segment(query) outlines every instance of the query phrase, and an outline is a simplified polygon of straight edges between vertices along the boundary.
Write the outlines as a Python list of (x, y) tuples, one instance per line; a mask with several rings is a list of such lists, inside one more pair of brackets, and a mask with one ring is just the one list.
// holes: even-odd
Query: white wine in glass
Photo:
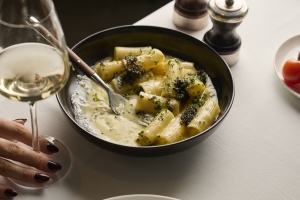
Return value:
[[(28, 102), (30, 108), (32, 131), (32, 149), (40, 153), (38, 128), (36, 110), (36, 102), (43, 99), (50, 97), (64, 87), (69, 77), (70, 69), (68, 55), (64, 35), (53, 4), (52, 0), (0, 0), (0, 94), (10, 99), (23, 102)], [(57, 182), (66, 176), (71, 166), (72, 161), (70, 152), (63, 142), (51, 136), (45, 136), (49, 141), (59, 148), (59, 152), (50, 156), (53, 161), (60, 163), (63, 169), (55, 174), (49, 175), (51, 180), (44, 184), (29, 184), (15, 180), (12, 181), (24, 187), (34, 188), (47, 187)], [(45, 28), (58, 43), (54, 44), (37, 31), (35, 27), (40, 25)]]

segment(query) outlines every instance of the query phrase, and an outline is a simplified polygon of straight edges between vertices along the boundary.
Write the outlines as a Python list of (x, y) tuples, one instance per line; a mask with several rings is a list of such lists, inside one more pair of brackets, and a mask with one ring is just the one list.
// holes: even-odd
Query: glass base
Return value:
[[(41, 136), (44, 137), (56, 146), (59, 150), (59, 152), (51, 155), (45, 155), (55, 162), (59, 163), (62, 167), (62, 169), (54, 174), (52, 174), (46, 173), (39, 170), (36, 171), (40, 171), (42, 173), (47, 174), (50, 178), (49, 182), (33, 184), (17, 180), (16, 179), (8, 178), (11, 182), (23, 188), (32, 189), (40, 189), (48, 187), (53, 185), (64, 179), (70, 170), (72, 163), (72, 156), (69, 150), (65, 144), (61, 141), (53, 137), (49, 136)], [(29, 168), (27, 167), (29, 166), (22, 164), (18, 163), (18, 165)], [(23, 143), (17, 142), (19, 144), (25, 146)], [(31, 148), (29, 147), (27, 146), (27, 148)]]

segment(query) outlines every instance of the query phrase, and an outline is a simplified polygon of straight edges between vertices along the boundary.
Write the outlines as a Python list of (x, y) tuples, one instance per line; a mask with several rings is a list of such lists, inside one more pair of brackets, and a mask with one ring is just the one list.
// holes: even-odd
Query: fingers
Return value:
[(31, 168), (25, 168), (18, 165), (9, 161), (4, 159), (0, 159), (0, 174), (6, 177), (10, 177), (10, 178), (22, 181), (27, 183), (34, 184), (41, 184), (45, 182), (49, 181), (50, 177), (48, 175), (35, 171)]
[[(44, 172), (53, 173), (59, 170), (61, 170), (61, 165), (50, 160), (48, 157), (41, 153), (38, 153), (10, 141), (0, 138), (0, 155), (1, 157), (20, 162), (29, 166), (31, 166), (37, 169), (44, 171)], [(1, 174), (1, 170), (0, 168), (0, 172)]]
[[(32, 142), (32, 134), (30, 129), (23, 125), (28, 120), (24, 119), (19, 119), (13, 120), (13, 121), (2, 118), (0, 118), (0, 137), (13, 140), (17, 140), (27, 145), (31, 146)], [(44, 153), (48, 154), (57, 153), (59, 150), (56, 146), (41, 136), (39, 139), (40, 145), (40, 150)]]
[(11, 199), (16, 196), (17, 196), (18, 193), (12, 188), (4, 185), (2, 184), (0, 184), (0, 198), (3, 199)]
[[(32, 141), (32, 134), (30, 130), (24, 125), (27, 120), (25, 119), (17, 119), (12, 121), (0, 117), (0, 175), (31, 184), (42, 184), (50, 180), (50, 177), (46, 173), (54, 173), (62, 169), (61, 165), (53, 161), (48, 157), (42, 153), (38, 153), (27, 148), (12, 141), (16, 140), (21, 142), (31, 147)], [(41, 152), (48, 154), (56, 153), (60, 150), (56, 146), (46, 139), (42, 137), (39, 138)], [(17, 192), (11, 188), (4, 185), (0, 184), (0, 199), (11, 199), (15, 196), (17, 196)], [(26, 165), (25, 167), (22, 163)]]

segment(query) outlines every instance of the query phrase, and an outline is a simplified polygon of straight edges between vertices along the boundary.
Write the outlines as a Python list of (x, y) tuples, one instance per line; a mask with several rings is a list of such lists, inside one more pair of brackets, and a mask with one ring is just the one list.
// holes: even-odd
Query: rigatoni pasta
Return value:
[(103, 62), (99, 62), (96, 66), (95, 70), (98, 75), (105, 81), (111, 80), (112, 79), (119, 74), (121, 74), (124, 70), (124, 63), (121, 61), (110, 61), (112, 62), (107, 62), (104, 64)]
[(149, 94), (144, 92), (140, 92), (138, 97), (135, 109), (138, 111), (142, 111), (148, 113), (155, 114), (159, 112), (163, 109), (166, 108), (169, 110), (176, 116), (179, 114), (180, 107), (180, 103), (179, 101), (175, 99), (171, 99), (160, 96)]
[(138, 138), (137, 141), (140, 145), (144, 146), (149, 145), (153, 145), (157, 143), (157, 140), (159, 140), (162, 131), (166, 129), (164, 128), (169, 125), (171, 120), (174, 119), (174, 115), (168, 109), (164, 109), (160, 111), (149, 125), (143, 130), (138, 134)]
[(186, 87), (186, 91), (187, 91), (190, 97), (192, 97), (196, 98), (202, 94), (205, 89), (205, 86), (202, 81), (198, 79), (194, 79), (194, 80), (190, 82), (190, 84)]
[(163, 76), (157, 75), (158, 76), (153, 76), (153, 78), (147, 81), (146, 81), (139, 83), (139, 85), (145, 93), (153, 94), (156, 95), (160, 95), (162, 91), (162, 88), (159, 86), (162, 84)]
[(132, 56), (138, 56), (146, 52), (149, 52), (152, 48), (151, 46), (141, 47), (122, 47), (118, 46), (114, 48), (114, 60), (118, 60), (117, 61), (124, 58), (124, 57), (129, 55)]
[(150, 51), (146, 52), (143, 54), (139, 56), (137, 56), (137, 61), (136, 61), (138, 65), (140, 65), (142, 69), (148, 71), (154, 68), (159, 66), (159, 65), (165, 61), (165, 57), (163, 53), (159, 50), (157, 49), (151, 49)]
[[(110, 131), (103, 131), (106, 138), (110, 132), (116, 133), (109, 138), (116, 138), (120, 131), (127, 134), (123, 140), (131, 145), (143, 146), (154, 145), (165, 145), (180, 141), (201, 133), (210, 127), (218, 117), (220, 110), (215, 90), (209, 76), (202, 70), (196, 70), (194, 62), (185, 61), (166, 55), (160, 50), (149, 46), (141, 47), (118, 47), (114, 48), (114, 53), (113, 57), (98, 62), (94, 68), (96, 72), (114, 91), (123, 95), (129, 99), (119, 117), (107, 112), (109, 105), (104, 106), (103, 102), (105, 98), (89, 89), (87, 101), (92, 101), (90, 105), (82, 107), (82, 110), (88, 110), (88, 106), (93, 105), (100, 105), (93, 110), (86, 112), (94, 117), (90, 120), (96, 123), (95, 127), (101, 127)], [(121, 130), (114, 130), (120, 126), (124, 127), (129, 123), (131, 128), (124, 128)], [(104, 118), (103, 113), (107, 113), (108, 117)]]
[(170, 59), (165, 66), (165, 74), (162, 85), (162, 92), (161, 96), (168, 97), (175, 97), (175, 91), (172, 89), (175, 88), (175, 80), (179, 77), (181, 76), (181, 63), (178, 58), (177, 60), (176, 58), (174, 59)]
[(185, 137), (185, 131), (186, 127), (179, 121), (181, 121), (180, 116), (178, 116), (172, 120), (161, 132), (157, 134), (157, 145), (162, 145), (174, 143), (183, 140)]
[(202, 107), (199, 108), (195, 116), (191, 122), (187, 125), (187, 133), (189, 136), (193, 136), (197, 134), (202, 132), (212, 125), (218, 115), (220, 111), (219, 105), (215, 103), (215, 102), (211, 100), (207, 100)]

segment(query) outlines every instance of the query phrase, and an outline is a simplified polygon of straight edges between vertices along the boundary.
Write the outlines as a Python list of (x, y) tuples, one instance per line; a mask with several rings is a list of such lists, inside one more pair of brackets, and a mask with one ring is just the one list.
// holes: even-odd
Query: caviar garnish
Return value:
[(199, 106), (196, 104), (190, 104), (192, 105), (188, 106), (184, 113), (180, 116), (180, 123), (184, 124), (186, 126), (193, 120), (198, 110)]
[(152, 120), (153, 122), (154, 117), (151, 115), (142, 111), (138, 111), (137, 113), (136, 111), (136, 114), (142, 122), (147, 123), (145, 124), (149, 124)]
[(132, 91), (133, 93), (139, 95), (142, 90), (143, 92), (143, 88), (141, 87), (135, 87)]
[(174, 82), (174, 86), (176, 86), (172, 89), (175, 91), (175, 99), (181, 100), (181, 101), (185, 102), (189, 99), (189, 95), (187, 91), (186, 92), (186, 88), (189, 84), (189, 82), (186, 78), (180, 77), (181, 78), (177, 78)]
[(196, 76), (204, 83), (202, 84), (206, 84), (207, 74), (203, 71), (205, 70), (199, 69), (201, 70), (197, 70)]
[(173, 112), (174, 108), (170, 103), (170, 99), (166, 99), (168, 100), (165, 102), (166, 107), (169, 111)]
[(120, 74), (120, 78), (118, 81), (118, 86), (121, 87), (125, 84), (128, 84), (133, 85), (136, 80), (142, 76), (145, 72), (145, 70), (142, 70), (142, 69), (141, 65), (137, 64), (137, 58), (133, 56), (125, 56), (124, 58), (126, 61), (126, 63), (124, 67), (125, 71), (121, 76)]
[(125, 99), (130, 100), (131, 96), (127, 93), (123, 94), (122, 95)]

